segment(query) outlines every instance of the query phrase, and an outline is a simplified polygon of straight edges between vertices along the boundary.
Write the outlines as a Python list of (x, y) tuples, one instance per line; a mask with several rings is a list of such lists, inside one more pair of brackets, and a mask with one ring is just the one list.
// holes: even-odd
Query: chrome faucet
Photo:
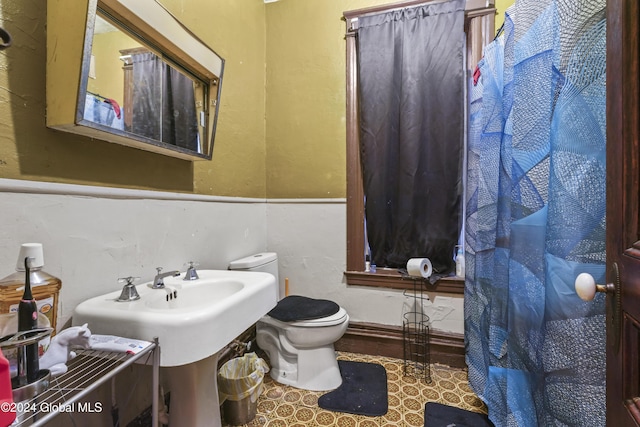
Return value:
[(155, 277), (151, 286), (151, 288), (156, 289), (163, 289), (165, 286), (163, 278), (171, 276), (176, 276), (180, 275), (180, 271), (172, 271), (164, 273), (161, 273), (162, 269), (162, 267), (156, 267), (157, 273)]
[(184, 280), (187, 281), (196, 280), (200, 279), (195, 268), (198, 264), (197, 262), (191, 261), (186, 264), (187, 266), (188, 264), (188, 268), (185, 274)]

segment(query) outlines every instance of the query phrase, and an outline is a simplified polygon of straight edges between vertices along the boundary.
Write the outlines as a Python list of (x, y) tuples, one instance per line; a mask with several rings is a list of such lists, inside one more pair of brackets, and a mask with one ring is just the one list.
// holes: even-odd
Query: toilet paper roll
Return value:
[(410, 276), (420, 277), (427, 278), (431, 276), (432, 272), (432, 264), (428, 258), (411, 258), (407, 263), (407, 271)]
[(25, 257), (33, 258), (30, 265), (30, 268), (44, 267), (43, 247), (41, 243), (25, 243), (21, 245), (18, 258), (16, 264), (16, 270), (21, 271), (25, 271)]

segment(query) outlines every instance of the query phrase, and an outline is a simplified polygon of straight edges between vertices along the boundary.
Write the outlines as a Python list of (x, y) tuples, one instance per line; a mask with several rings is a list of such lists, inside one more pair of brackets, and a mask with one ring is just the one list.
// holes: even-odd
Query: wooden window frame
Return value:
[[(359, 144), (359, 128), (356, 44), (357, 19), (361, 16), (425, 4), (430, 2), (411, 0), (403, 2), (344, 12), (347, 30), (346, 35), (346, 152), (347, 168), (346, 173), (347, 189), (347, 270), (345, 274), (348, 285), (389, 288), (394, 289), (413, 289), (413, 281), (402, 277), (395, 269), (381, 268), (374, 273), (364, 272), (365, 236), (364, 211), (364, 195)], [(482, 56), (483, 47), (494, 39), (495, 17), (494, 0), (467, 0), (465, 16), (465, 32), (467, 36), (467, 64), (474, 68)], [(453, 277), (445, 277), (430, 286), (430, 290), (458, 294), (464, 294), (464, 279)]]

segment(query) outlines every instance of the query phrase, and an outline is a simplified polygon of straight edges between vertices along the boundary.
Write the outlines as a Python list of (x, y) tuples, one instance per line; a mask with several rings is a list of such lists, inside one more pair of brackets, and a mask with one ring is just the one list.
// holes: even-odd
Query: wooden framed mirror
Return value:
[[(77, 10), (77, 0), (48, 1), (48, 5), (47, 122), (49, 127), (90, 137), (189, 160), (208, 160), (212, 158), (224, 66), (224, 60), (192, 33), (156, 0), (88, 0), (84, 12), (69, 14), (70, 10)], [(83, 43), (62, 43), (71, 34), (82, 35)], [(79, 79), (74, 79), (72, 71), (77, 66)]]

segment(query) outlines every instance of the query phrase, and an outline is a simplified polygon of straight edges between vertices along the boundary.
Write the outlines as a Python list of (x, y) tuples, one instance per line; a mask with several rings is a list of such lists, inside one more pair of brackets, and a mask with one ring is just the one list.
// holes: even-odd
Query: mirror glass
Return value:
[[(204, 70), (189, 66), (194, 60), (181, 52), (171, 52), (171, 44), (167, 50), (162, 47), (162, 41), (151, 40), (153, 34), (140, 35), (144, 29), (129, 26), (120, 15), (98, 3), (92, 30), (88, 24), (87, 39), (91, 38), (91, 43), (85, 43), (81, 88), (78, 101), (77, 122), (117, 136), (129, 139), (136, 140), (136, 147), (170, 154), (174, 152), (184, 157), (211, 159), (220, 91), (221, 70)], [(139, 144), (150, 144), (145, 148)]]

